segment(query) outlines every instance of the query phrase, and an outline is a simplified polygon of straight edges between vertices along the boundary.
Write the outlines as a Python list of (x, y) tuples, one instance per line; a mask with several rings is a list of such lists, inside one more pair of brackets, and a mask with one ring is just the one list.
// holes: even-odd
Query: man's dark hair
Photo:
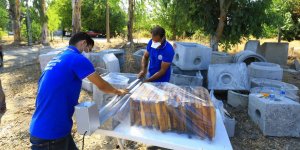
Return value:
[(69, 45), (73, 45), (73, 46), (77, 44), (78, 42), (82, 40), (86, 40), (87, 44), (88, 45), (92, 45), (93, 47), (94, 43), (94, 41), (87, 33), (81, 32), (79, 32), (75, 34), (71, 37), (69, 41)]
[(151, 31), (152, 36), (160, 36), (160, 38), (166, 37), (165, 36), (165, 29), (159, 26), (155, 26)]

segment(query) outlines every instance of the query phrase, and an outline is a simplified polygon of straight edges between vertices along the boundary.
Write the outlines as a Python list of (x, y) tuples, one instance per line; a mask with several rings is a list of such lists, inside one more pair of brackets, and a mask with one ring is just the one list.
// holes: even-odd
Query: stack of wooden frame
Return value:
[(209, 139), (213, 138), (215, 134), (216, 118), (216, 113), (213, 104), (210, 100), (208, 91), (202, 87), (179, 87), (175, 85), (168, 83), (146, 83), (141, 86), (132, 94), (130, 104), (130, 113), (131, 125), (135, 125), (140, 126), (151, 128), (155, 128), (163, 132), (170, 131), (181, 133), (186, 133), (189, 135), (197, 135), (202, 138), (208, 137)]

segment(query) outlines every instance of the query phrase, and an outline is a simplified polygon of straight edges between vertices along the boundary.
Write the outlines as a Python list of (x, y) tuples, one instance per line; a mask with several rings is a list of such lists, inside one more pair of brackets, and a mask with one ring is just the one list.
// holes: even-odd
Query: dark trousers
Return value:
[(46, 140), (31, 136), (30, 135), (31, 148), (33, 150), (78, 150), (74, 141), (71, 135), (71, 134), (67, 136), (59, 139), (51, 140)]

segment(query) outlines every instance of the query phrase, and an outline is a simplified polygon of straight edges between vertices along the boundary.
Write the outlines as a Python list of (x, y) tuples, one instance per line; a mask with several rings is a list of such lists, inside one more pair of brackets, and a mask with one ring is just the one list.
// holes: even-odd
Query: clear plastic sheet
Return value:
[(171, 132), (184, 133), (191, 137), (194, 135), (198, 136), (202, 139), (207, 138), (211, 139), (215, 136), (216, 114), (214, 106), (210, 99), (209, 94), (207, 90), (201, 87), (188, 87), (190, 86), (181, 87), (168, 83), (145, 83), (135, 90), (135, 91), (130, 98), (130, 119), (131, 125), (140, 126), (146, 128), (153, 128), (161, 131), (162, 132)]

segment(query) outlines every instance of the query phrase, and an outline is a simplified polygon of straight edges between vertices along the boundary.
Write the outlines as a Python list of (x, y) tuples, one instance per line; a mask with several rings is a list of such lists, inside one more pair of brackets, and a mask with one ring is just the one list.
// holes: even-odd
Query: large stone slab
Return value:
[(222, 64), (229, 63), (233, 63), (233, 56), (227, 53), (222, 52), (218, 52), (214, 51), (212, 53), (211, 64)]
[(133, 56), (135, 61), (135, 65), (138, 67), (140, 67), (142, 63), (142, 59), (144, 54), (147, 50), (145, 49), (141, 49), (137, 51), (133, 54)]
[(277, 101), (270, 100), (267, 98), (259, 98), (261, 94), (250, 94), (249, 98), (249, 102), (248, 113), (250, 117), (259, 127), (262, 131), (264, 136), (276, 136), (280, 137), (284, 136), (295, 137), (300, 137), (300, 104), (287, 98), (281, 98)]
[(103, 50), (99, 52), (85, 53), (83, 54), (91, 61), (95, 68), (97, 67), (106, 68), (106, 66), (104, 62), (103, 57), (106, 54), (113, 54), (118, 58), (121, 70), (124, 66), (125, 62), (125, 51), (122, 49), (106, 49), (108, 50)]
[(248, 103), (249, 95), (246, 93), (244, 93), (240, 91), (235, 91), (229, 90), (227, 96), (227, 103), (232, 106), (236, 108), (240, 107), (241, 108), (246, 108), (248, 107)]
[(52, 59), (53, 58), (62, 51), (52, 51), (48, 52), (49, 53), (39, 55), (39, 59), (41, 71), (43, 71), (47, 65)]
[(105, 66), (109, 73), (110, 72), (120, 72), (120, 66), (118, 58), (113, 54), (111, 53), (107, 54), (106, 53), (103, 57), (103, 60), (105, 64)]
[(287, 92), (289, 92), (295, 95), (297, 95), (299, 90), (299, 88), (294, 85), (287, 83), (276, 80), (264, 79), (258, 78), (255, 78), (251, 79), (251, 88), (256, 87), (272, 87), (280, 89), (282, 88)]
[(183, 85), (194, 86), (202, 86), (203, 82), (203, 78), (200, 71), (199, 71), (195, 74), (197, 75), (188, 75), (180, 74), (180, 72), (173, 72), (171, 75), (170, 83), (172, 83), (179, 86), (185, 86)]
[(174, 46), (175, 55), (174, 58), (173, 63), (181, 69), (184, 70), (207, 70), (208, 68), (209, 63), (210, 65), (211, 59), (212, 49), (203, 45), (198, 44), (196, 43), (176, 42), (175, 41)]
[(251, 78), (263, 78), (268, 79), (279, 80), (281, 81), (283, 77), (283, 70), (280, 66), (280, 65), (272, 63), (262, 62), (253, 62), (248, 66), (249, 72), (250, 79)]
[(286, 66), (287, 64), (288, 55), (289, 43), (284, 43), (270, 42), (267, 42), (263, 43), (258, 53), (265, 57), (268, 62), (274, 63), (278, 64), (282, 66)]
[(247, 41), (247, 43), (245, 45), (244, 50), (249, 50), (255, 52), (255, 53), (259, 50), (260, 46), (260, 41), (258, 40), (251, 40)]
[(209, 89), (220, 90), (249, 90), (250, 87), (248, 74), (247, 67), (245, 63), (240, 63), (236, 64), (217, 64), (209, 65), (208, 74), (208, 87)]
[(85, 77), (82, 81), (82, 89), (87, 90), (85, 91), (93, 92), (93, 83), (91, 82), (86, 78)]

